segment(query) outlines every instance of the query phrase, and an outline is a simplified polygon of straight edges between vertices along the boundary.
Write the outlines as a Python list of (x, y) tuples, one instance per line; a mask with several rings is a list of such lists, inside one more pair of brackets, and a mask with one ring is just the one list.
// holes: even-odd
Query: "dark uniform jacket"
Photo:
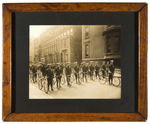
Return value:
[(79, 73), (79, 66), (75, 66), (74, 69), (75, 73)]
[(32, 72), (35, 74), (37, 71), (36, 66), (33, 65), (31, 68)]
[(88, 71), (88, 66), (83, 65), (82, 70), (83, 72), (87, 73)]
[(67, 66), (65, 71), (66, 75), (71, 75), (71, 67)]
[(111, 64), (107, 67), (109, 68), (109, 73), (113, 74), (114, 72), (114, 66), (115, 65)]
[(61, 64), (60, 69), (60, 73), (63, 74), (63, 70), (64, 68)]
[(90, 65), (90, 71), (93, 72), (94, 70), (94, 66), (92, 65)]
[(97, 65), (95, 67), (95, 71), (98, 72), (99, 72), (100, 67)]
[(44, 77), (45, 76), (47, 75), (47, 66), (46, 65), (42, 65), (41, 67), (41, 71)]
[(56, 75), (56, 76), (60, 76), (61, 74), (61, 68), (60, 67), (56, 67), (55, 71)]
[(104, 72), (106, 70), (106, 66), (103, 64), (102, 64), (101, 68)]
[(52, 80), (54, 76), (54, 73), (51, 68), (47, 68), (47, 76), (48, 80)]

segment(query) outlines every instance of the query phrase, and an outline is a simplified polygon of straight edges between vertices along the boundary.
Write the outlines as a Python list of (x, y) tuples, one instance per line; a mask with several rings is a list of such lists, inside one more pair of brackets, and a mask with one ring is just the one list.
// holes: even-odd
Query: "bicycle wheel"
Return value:
[(61, 79), (61, 83), (63, 86), (66, 82), (66, 80), (64, 76), (63, 75)]
[(70, 80), (71, 83), (74, 83), (75, 79), (75, 76), (73, 75), (71, 75)]
[(79, 81), (80, 83), (84, 82), (83, 75), (83, 73), (79, 73)]
[(42, 80), (40, 80), (42, 79), (38, 80), (38, 88), (41, 90), (43, 86), (42, 84)]
[(120, 79), (118, 77), (114, 77), (113, 80), (113, 86), (119, 87), (120, 83)]
[(107, 81), (107, 77), (103, 77), (101, 73), (100, 72), (99, 80), (100, 84), (106, 84)]
[(48, 93), (49, 89), (48, 82), (45, 78), (44, 83), (44, 92), (47, 93)]
[(82, 76), (80, 77), (79, 75), (79, 81), (80, 83), (84, 82), (84, 80)]

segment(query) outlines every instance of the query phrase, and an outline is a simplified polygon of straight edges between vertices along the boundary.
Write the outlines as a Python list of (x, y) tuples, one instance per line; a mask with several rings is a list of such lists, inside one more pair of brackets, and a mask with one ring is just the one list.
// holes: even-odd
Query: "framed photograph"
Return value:
[(4, 3), (3, 6), (3, 114), (2, 116), (4, 121), (147, 121), (147, 3)]

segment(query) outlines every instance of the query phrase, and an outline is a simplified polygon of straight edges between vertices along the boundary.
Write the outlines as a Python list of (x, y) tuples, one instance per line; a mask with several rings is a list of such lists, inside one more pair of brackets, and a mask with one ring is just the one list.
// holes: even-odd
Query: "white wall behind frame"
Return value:
[[(0, 6), (0, 11), (1, 9), (0, 16), (0, 20), (2, 20), (2, 3), (30, 3), (37, 2), (35, 3), (44, 2), (58, 2), (56, 3), (61, 2), (129, 2), (127, 3), (132, 2), (148, 2), (146, 3), (150, 4), (150, 1), (148, 0), (1, 0), (0, 3), (1, 3)], [(0, 61), (1, 59), (0, 64), (0, 74), (2, 78), (2, 76), (2, 55), (1, 57), (2, 53), (2, 21), (0, 21), (0, 28), (1, 26), (0, 35)], [(4, 123), (2, 120), (2, 102), (0, 102), (0, 123)], [(146, 123), (149, 123), (150, 123), (150, 107), (148, 107), (148, 119)], [(150, 71), (150, 67), (148, 64), (148, 76), (147, 74), (148, 79), (148, 83), (149, 85)], [(149, 52), (150, 50), (148, 50), (148, 63), (150, 63), (150, 55), (149, 57), (150, 52)], [(116, 122), (104, 122), (100, 122), (101, 124), (106, 123), (116, 124)], [(150, 13), (150, 9), (148, 9), (148, 19), (149, 21)], [(2, 83), (0, 86), (0, 94), (2, 94)], [(78, 123), (79, 124), (84, 123), (82, 122), (72, 122), (72, 124)], [(126, 124), (130, 122), (117, 122), (119, 124), (123, 123)], [(148, 99), (148, 103), (150, 103), (150, 95), (148, 95)], [(28, 124), (30, 123), (31, 124), (35, 123), (36, 124), (36, 122), (28, 122), (29, 123)], [(150, 49), (150, 45), (148, 43), (148, 49)], [(58, 123), (68, 123), (66, 122), (56, 122)], [(150, 30), (149, 25), (148, 27), (148, 33)], [(17, 123), (19, 122), (17, 122), (10, 122), (14, 124)], [(0, 95), (0, 99), (2, 99), (2, 95)], [(150, 89), (150, 87), (148, 84), (148, 89)], [(150, 93), (150, 90), (148, 90), (148, 94)], [(51, 122), (51, 124), (54, 124), (55, 122)], [(1, 80), (0, 82), (2, 82), (2, 79), (1, 77), (0, 80)], [(93, 123), (99, 123), (97, 122), (90, 122)], [(139, 123), (144, 123), (146, 122), (138, 122)], [(137, 122), (136, 122), (131, 122), (136, 124)], [(83, 122), (86, 123), (91, 123), (89, 122)], [(6, 124), (9, 122), (5, 122), (5, 123)], [(148, 8), (150, 7), (148, 4)], [(150, 35), (149, 33), (148, 38)], [(26, 122), (24, 122), (24, 123), (28, 123)]]

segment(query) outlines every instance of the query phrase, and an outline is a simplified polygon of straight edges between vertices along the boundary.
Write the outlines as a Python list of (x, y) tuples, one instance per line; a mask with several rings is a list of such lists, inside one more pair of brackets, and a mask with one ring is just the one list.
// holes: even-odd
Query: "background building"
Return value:
[(41, 35), (38, 39), (40, 42), (40, 44), (37, 44), (38, 47), (35, 48), (37, 49), (35, 53), (36, 53), (35, 58), (37, 54), (37, 57), (38, 55), (41, 60), (38, 61), (43, 61), (43, 60), (47, 63), (59, 63), (64, 62), (62, 63), (69, 62), (74, 62), (76, 61), (80, 63), (82, 60), (82, 37), (81, 26), (69, 26), (65, 25), (61, 26), (60, 25), (58, 26), (53, 26), (48, 30)]
[(34, 58), (34, 62), (38, 62), (43, 61), (47, 63), (58, 63), (75, 62), (77, 61), (79, 63), (83, 61), (98, 61), (101, 65), (102, 61), (106, 61), (112, 59), (114, 60), (115, 66), (120, 68), (120, 35), (121, 29), (120, 31), (120, 26), (114, 25), (85, 25), (81, 26), (77, 25), (57, 25), (53, 26), (49, 26), (48, 30), (41, 34), (38, 38), (34, 39), (34, 44), (29, 44), (35, 48), (31, 49), (30, 47), (30, 51), (35, 54), (31, 56), (30, 54), (31, 61)]
[(115, 25), (108, 25), (105, 29), (103, 35), (105, 38), (105, 54), (104, 58), (107, 59), (113, 59), (114, 61), (115, 67), (118, 68), (116, 67), (120, 68), (121, 64), (120, 66), (121, 62), (120, 64), (121, 51), (120, 53), (121, 49), (120, 50), (121, 46), (120, 44), (121, 36), (121, 27), (118, 25), (119, 26)]
[(41, 55), (42, 57), (41, 51), (41, 47), (40, 40), (41, 39), (38, 38), (34, 39), (33, 44), (34, 42), (34, 49), (32, 48), (34, 51), (34, 61), (35, 63), (41, 61)]
[(115, 65), (118, 66), (120, 66), (120, 26), (116, 26), (112, 25), (108, 26), (109, 25), (88, 25), (86, 26), (82, 26), (82, 60), (85, 61), (98, 61), (101, 63), (102, 61), (106, 61), (110, 59), (112, 59), (115, 61)]

